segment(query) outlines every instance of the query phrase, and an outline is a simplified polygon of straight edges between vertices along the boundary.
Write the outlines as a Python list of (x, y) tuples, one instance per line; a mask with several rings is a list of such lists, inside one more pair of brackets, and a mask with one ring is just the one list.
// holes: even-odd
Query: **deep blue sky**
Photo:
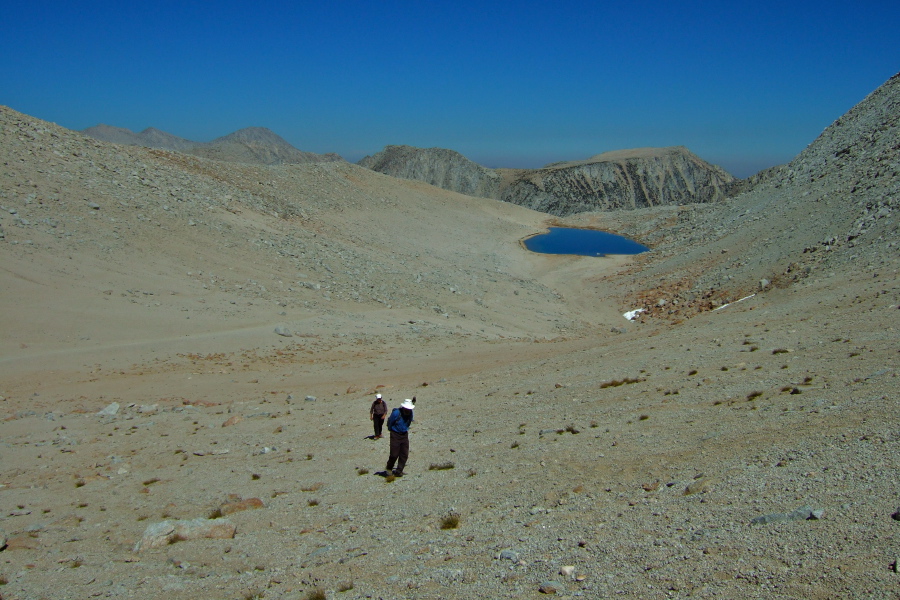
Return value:
[(353, 162), (390, 144), (451, 148), (488, 167), (535, 167), (552, 161), (581, 159), (612, 149), (680, 145), (742, 177), (791, 159), (836, 119), (900, 69), (900, 2), (754, 1), (735, 7), (730, 2), (521, 2), (257, 1), (54, 2), (5, 0), (0, 5), (0, 104), (75, 130), (102, 123), (138, 131), (150, 126), (196, 141), (208, 141), (247, 126), (266, 126), (303, 151), (338, 153)]

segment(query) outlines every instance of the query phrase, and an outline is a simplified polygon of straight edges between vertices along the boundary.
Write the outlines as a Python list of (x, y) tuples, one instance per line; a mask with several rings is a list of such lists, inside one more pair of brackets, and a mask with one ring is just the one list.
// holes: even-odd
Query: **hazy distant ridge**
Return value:
[(81, 131), (81, 133), (102, 141), (119, 144), (139, 146), (177, 151), (206, 158), (230, 162), (271, 165), (296, 164), (343, 161), (339, 155), (332, 153), (322, 155), (299, 150), (269, 129), (262, 127), (248, 127), (206, 143), (196, 142), (175, 136), (151, 127), (137, 134), (127, 129), (101, 124)]

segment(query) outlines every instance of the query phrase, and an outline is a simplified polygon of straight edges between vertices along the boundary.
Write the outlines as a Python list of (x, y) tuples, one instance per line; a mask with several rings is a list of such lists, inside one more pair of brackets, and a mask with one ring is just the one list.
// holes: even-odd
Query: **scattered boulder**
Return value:
[(5, 551), (20, 550), (33, 550), (40, 547), (40, 543), (39, 539), (31, 534), (24, 534), (22, 535), (16, 535), (10, 538), (6, 539), (5, 544), (3, 547)]
[(120, 406), (118, 402), (112, 402), (102, 410), (98, 411), (97, 415), (104, 416), (114, 416), (118, 413)]
[(563, 587), (557, 582), (551, 581), (545, 581), (540, 584), (539, 591), (544, 594), (550, 595), (554, 595), (558, 593)]
[(787, 513), (772, 513), (756, 517), (751, 520), (751, 525), (776, 523), (781, 522), (803, 520), (820, 520), (824, 514), (824, 509), (815, 509), (809, 506), (804, 506)]
[(509, 560), (514, 562), (518, 560), (518, 553), (511, 549), (504, 549), (499, 553), (498, 558), (501, 560)]
[(150, 549), (163, 547), (176, 542), (206, 538), (221, 539), (233, 539), (236, 529), (233, 523), (225, 519), (212, 519), (198, 518), (190, 520), (168, 520), (148, 525), (141, 539), (135, 545), (133, 551), (138, 552)]
[(274, 331), (277, 335), (285, 337), (293, 337), (293, 333), (286, 326), (280, 325), (275, 327)]
[(220, 512), (223, 516), (246, 510), (252, 509), (265, 508), (265, 505), (261, 499), (255, 497), (243, 500), (237, 500), (225, 503), (220, 508)]
[(234, 415), (225, 421), (222, 425), (223, 428), (231, 426), (236, 424), (242, 421), (243, 417), (240, 415)]
[(684, 492), (684, 495), (690, 495), (700, 493), (706, 493), (712, 490), (715, 483), (716, 483), (715, 479), (702, 477), (697, 479), (687, 486)]

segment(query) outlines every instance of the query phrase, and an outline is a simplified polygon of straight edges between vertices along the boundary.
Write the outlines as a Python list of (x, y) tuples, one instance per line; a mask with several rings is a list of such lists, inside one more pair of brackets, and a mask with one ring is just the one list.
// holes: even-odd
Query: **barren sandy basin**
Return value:
[[(655, 249), (640, 259), (539, 256), (522, 251), (518, 241), (552, 223), (545, 215), (339, 164), (275, 168), (228, 165), (162, 152), (104, 145), (4, 108), (0, 278), (0, 525), (2, 598), (314, 598), (534, 598), (548, 596), (600, 598), (892, 598), (900, 595), (898, 530), (897, 273), (894, 212), (881, 216), (873, 245), (801, 254), (804, 277), (793, 279), (775, 244), (752, 245), (741, 263), (733, 250), (756, 214), (734, 199), (722, 208), (658, 208), (621, 216), (594, 214), (570, 220), (653, 240)], [(372, 440), (367, 408), (377, 391), (394, 407), (413, 394), (418, 398), (406, 476), (391, 482), (375, 475), (387, 460), (387, 439)], [(719, 273), (728, 284), (708, 302), (755, 296), (715, 311), (685, 300), (693, 282)], [(728, 226), (737, 233), (697, 234), (718, 212), (749, 216)], [(647, 303), (643, 321), (627, 322), (621, 313)], [(756, 264), (778, 285), (761, 284)]]

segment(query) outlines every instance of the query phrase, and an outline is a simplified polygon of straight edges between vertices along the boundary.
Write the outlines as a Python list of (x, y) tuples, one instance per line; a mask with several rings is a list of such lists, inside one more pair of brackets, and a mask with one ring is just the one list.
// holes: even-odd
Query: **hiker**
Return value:
[[(395, 477), (402, 477), (404, 468), (408, 458), (409, 448), (408, 430), (413, 420), (413, 410), (415, 406), (415, 397), (411, 399), (406, 399), (399, 408), (394, 409), (387, 421), (387, 425), (390, 432), (390, 453), (386, 468), (386, 472), (392, 472)], [(396, 461), (396, 469), (393, 468)]]
[(374, 435), (372, 439), (378, 439), (382, 438), (382, 430), (387, 411), (387, 406), (383, 399), (381, 394), (377, 393), (373, 402), (370, 408), (370, 418), (373, 422), (374, 428)]

